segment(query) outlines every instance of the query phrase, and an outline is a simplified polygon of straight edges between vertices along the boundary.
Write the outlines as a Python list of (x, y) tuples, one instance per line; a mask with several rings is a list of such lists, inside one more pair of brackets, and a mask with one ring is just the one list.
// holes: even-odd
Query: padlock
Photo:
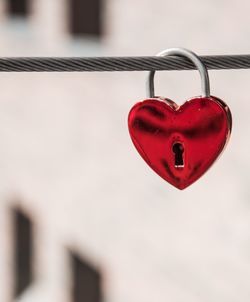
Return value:
[(220, 99), (210, 95), (210, 88), (208, 72), (205, 66), (197, 55), (187, 49), (179, 48), (172, 48), (161, 52), (158, 56), (176, 55), (185, 57), (192, 61), (199, 71), (201, 77), (202, 91), (202, 95), (190, 99), (180, 106), (168, 98), (162, 97), (156, 97), (154, 94), (154, 77), (155, 71), (150, 71), (148, 79), (148, 90), (149, 98), (134, 105), (129, 114), (128, 119), (129, 132), (132, 140), (137, 150), (150, 167), (165, 180), (179, 189), (184, 189), (193, 183), (205, 173), (218, 157), (226, 145), (230, 136), (232, 125), (232, 119), (229, 107)]

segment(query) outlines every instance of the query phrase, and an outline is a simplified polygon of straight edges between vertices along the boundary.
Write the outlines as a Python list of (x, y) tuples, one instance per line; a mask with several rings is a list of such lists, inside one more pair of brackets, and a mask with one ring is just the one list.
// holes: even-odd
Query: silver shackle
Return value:
[[(192, 61), (193, 63), (197, 68), (200, 74), (201, 79), (201, 83), (202, 97), (210, 97), (210, 86), (208, 72), (206, 66), (205, 66), (197, 55), (191, 51), (184, 48), (171, 48), (163, 51), (157, 54), (157, 56), (162, 56), (162, 57), (175, 55), (185, 57)], [(147, 82), (147, 93), (149, 98), (151, 98), (155, 97), (154, 81), (155, 71), (150, 71)]]

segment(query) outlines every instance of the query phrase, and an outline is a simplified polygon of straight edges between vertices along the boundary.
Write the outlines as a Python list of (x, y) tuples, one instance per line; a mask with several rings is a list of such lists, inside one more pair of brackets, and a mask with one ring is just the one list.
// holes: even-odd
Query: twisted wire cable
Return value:
[[(196, 69), (192, 62), (185, 58), (174, 56), (163, 57), (151, 56), (143, 57), (8, 57), (4, 57), (0, 58), (0, 72), (79, 72), (128, 71), (142, 71), (165, 70), (189, 70)], [(216, 70), (223, 69), (250, 69), (250, 55), (218, 55), (214, 56), (200, 56), (200, 58), (207, 68)]]

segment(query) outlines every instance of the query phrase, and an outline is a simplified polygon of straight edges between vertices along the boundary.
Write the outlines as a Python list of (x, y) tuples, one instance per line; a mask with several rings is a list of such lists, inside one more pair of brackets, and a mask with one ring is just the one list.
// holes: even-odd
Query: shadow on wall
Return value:
[[(13, 263), (13, 286), (14, 284), (13, 293), (13, 300), (21, 296), (35, 282), (34, 265), (34, 223), (27, 213), (25, 213), (20, 207), (15, 207), (11, 209), (11, 213), (13, 234), (13, 247), (14, 251), (13, 256), (14, 256)], [(73, 250), (66, 250), (67, 253), (70, 260), (71, 282), (71, 302), (99, 302), (103, 301), (102, 296), (102, 277), (100, 272), (90, 263)]]
[[(68, 0), (68, 7), (66, 11), (68, 12), (68, 24), (69, 32), (75, 37), (86, 37), (98, 39), (102, 37), (103, 31), (103, 0)], [(30, 0), (6, 0), (6, 11), (9, 16), (14, 17), (28, 18), (33, 12), (32, 5)]]

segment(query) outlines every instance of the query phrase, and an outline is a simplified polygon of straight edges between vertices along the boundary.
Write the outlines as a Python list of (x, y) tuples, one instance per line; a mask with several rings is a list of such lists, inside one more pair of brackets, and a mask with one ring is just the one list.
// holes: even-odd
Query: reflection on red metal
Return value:
[(183, 189), (189, 186), (204, 174), (223, 150), (230, 136), (232, 122), (230, 110), (224, 102), (217, 98), (212, 97), (197, 97), (185, 102), (181, 107), (169, 99), (157, 98), (153, 98), (145, 100), (134, 105), (129, 114), (128, 123), (130, 135), (137, 150), (143, 158), (154, 171), (164, 179), (179, 189)]

